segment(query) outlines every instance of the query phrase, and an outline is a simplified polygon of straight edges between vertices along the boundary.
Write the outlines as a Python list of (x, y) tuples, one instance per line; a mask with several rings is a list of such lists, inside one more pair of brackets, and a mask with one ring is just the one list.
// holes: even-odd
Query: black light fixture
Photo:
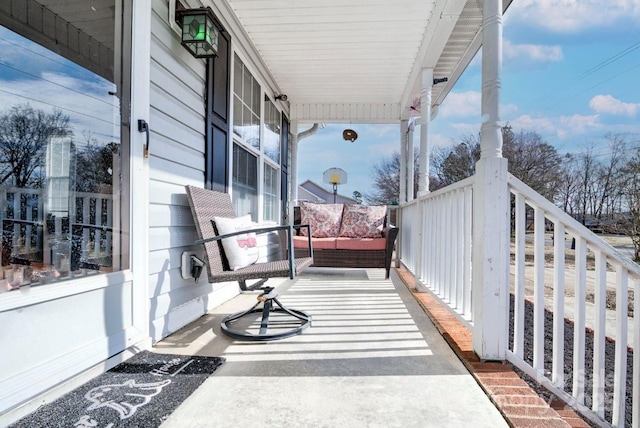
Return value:
[(217, 56), (219, 31), (215, 24), (215, 16), (210, 8), (189, 9), (180, 9), (176, 10), (176, 17), (182, 31), (181, 39), (181, 43), (195, 58), (211, 58)]
[(286, 94), (275, 94), (274, 97), (275, 100), (279, 100), (285, 102), (286, 102), (288, 98)]
[(434, 78), (433, 81), (433, 85), (438, 85), (436, 84), (448, 82), (448, 78), (446, 77), (442, 78)]
[(343, 132), (343, 138), (344, 140), (354, 142), (358, 137), (358, 136), (355, 130), (351, 129), (345, 129)]

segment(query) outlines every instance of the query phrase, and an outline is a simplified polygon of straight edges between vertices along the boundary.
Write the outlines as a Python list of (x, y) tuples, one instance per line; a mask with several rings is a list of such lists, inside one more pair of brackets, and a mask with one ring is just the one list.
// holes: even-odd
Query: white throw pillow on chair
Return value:
[[(237, 270), (255, 263), (259, 257), (256, 234), (254, 233), (246, 233), (223, 239), (222, 244), (231, 270)], [(249, 229), (255, 228), (257, 226), (252, 222), (250, 214), (236, 218), (214, 217), (215, 226), (220, 236), (223, 235)]]

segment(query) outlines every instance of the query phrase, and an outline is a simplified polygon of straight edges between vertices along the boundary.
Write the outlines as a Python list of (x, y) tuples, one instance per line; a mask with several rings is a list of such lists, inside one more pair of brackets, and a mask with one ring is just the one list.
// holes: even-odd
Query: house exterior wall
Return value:
[(169, 7), (165, 1), (153, 1), (151, 18), (150, 75), (150, 126), (152, 131), (149, 164), (149, 277), (148, 281), (150, 336), (154, 343), (202, 315), (209, 309), (230, 298), (237, 293), (237, 283), (211, 284), (202, 279), (197, 283), (181, 278), (181, 252), (196, 249), (192, 244), (197, 238), (185, 192), (185, 185), (204, 187), (206, 62), (191, 56), (180, 44), (179, 35), (168, 25)]
[[(131, 220), (122, 231), (122, 247), (118, 247), (129, 260), (120, 271), (116, 266), (112, 272), (95, 270), (52, 283), (27, 286), (0, 295), (0, 321), (5, 328), (0, 329), (0, 368), (0, 426), (4, 426), (41, 405), (116, 364), (130, 354), (126, 350), (133, 346), (142, 347), (146, 343), (148, 324), (146, 291), (144, 291), (146, 263), (139, 263), (146, 240), (145, 216), (133, 214), (146, 212), (146, 193), (138, 190), (146, 186), (140, 136), (126, 131), (121, 133), (122, 153), (127, 153), (127, 161), (123, 162), (121, 174), (129, 184), (117, 202), (126, 207), (127, 218)], [(148, 76), (145, 57), (149, 53), (144, 41), (149, 39), (148, 21), (150, 1), (141, 0), (133, 4), (129, 2), (116, 3), (116, 8), (122, 7), (123, 22), (114, 24), (125, 34), (132, 33), (132, 43), (124, 41), (121, 56), (124, 70), (129, 70), (117, 94), (126, 106), (121, 109), (122, 123), (130, 123), (132, 117), (144, 117), (148, 106)], [(127, 245), (130, 229), (142, 230), (137, 241)], [(132, 59), (131, 51), (141, 52), (142, 56)], [(133, 76), (129, 85), (129, 75)]]
[[(192, 246), (197, 237), (185, 191), (184, 185), (205, 186), (206, 94), (206, 61), (192, 57), (180, 43), (179, 35), (168, 22), (170, 2), (155, 0), (152, 3), (150, 61), (150, 126), (152, 131), (149, 164), (149, 275), (148, 279), (150, 339), (156, 342), (201, 316), (238, 293), (238, 282), (217, 283), (211, 284), (202, 279), (197, 283), (181, 277), (181, 255), (183, 251), (200, 250), (200, 246)], [(248, 52), (236, 41), (238, 30), (232, 27), (213, 3), (212, 8), (231, 36), (231, 68), (233, 64), (233, 54), (237, 52), (264, 89), (274, 83), (265, 81), (265, 75), (259, 72), (251, 60), (256, 52)], [(228, 92), (233, 98), (233, 90)]]
[[(205, 127), (206, 61), (192, 57), (180, 44), (180, 38), (168, 21), (171, 0), (141, 0), (128, 5), (133, 43), (123, 59), (131, 63), (131, 108), (123, 110), (123, 121), (132, 124), (126, 137), (131, 147), (130, 157), (123, 167), (123, 173), (131, 177), (131, 183), (123, 202), (130, 215), (130, 268), (108, 274), (91, 276), (85, 279), (11, 292), (0, 296), (0, 325), (13, 327), (0, 330), (0, 344), (11, 353), (3, 352), (0, 376), (0, 425), (7, 424), (131, 355), (129, 348), (146, 348), (239, 293), (236, 282), (211, 284), (202, 278), (198, 283), (181, 277), (181, 254), (187, 250), (200, 250), (192, 244), (197, 238), (184, 186), (188, 184), (205, 187)], [(231, 36), (232, 57), (237, 52), (262, 87), (264, 94), (275, 94), (275, 85), (262, 65), (239, 28), (232, 27), (229, 11), (222, 11), (210, 4)], [(149, 158), (144, 156), (145, 135), (134, 126), (140, 118), (147, 121), (150, 131)], [(268, 238), (261, 244), (276, 252)]]

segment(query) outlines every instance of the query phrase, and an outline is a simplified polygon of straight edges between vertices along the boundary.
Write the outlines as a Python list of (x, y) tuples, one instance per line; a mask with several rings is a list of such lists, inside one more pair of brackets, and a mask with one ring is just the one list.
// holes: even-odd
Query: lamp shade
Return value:
[(196, 9), (185, 9), (176, 11), (182, 31), (181, 39), (181, 44), (188, 49), (193, 56), (197, 58), (208, 58), (217, 56), (219, 32), (218, 28), (214, 24), (215, 18), (210, 8), (200, 8)]

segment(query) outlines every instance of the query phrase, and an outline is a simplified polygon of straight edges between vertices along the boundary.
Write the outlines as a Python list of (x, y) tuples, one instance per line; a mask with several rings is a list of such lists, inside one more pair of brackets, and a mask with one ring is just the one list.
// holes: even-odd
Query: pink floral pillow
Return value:
[[(301, 202), (301, 224), (309, 224), (310, 226), (312, 237), (320, 238), (333, 237), (337, 237), (340, 230), (340, 226), (343, 208), (343, 204), (320, 204)], [(301, 228), (301, 234), (306, 236), (306, 228)]]
[(339, 234), (340, 237), (361, 238), (375, 238), (382, 237), (382, 233), (384, 226), (384, 222), (387, 210), (386, 205), (380, 206), (345, 205), (343, 216)]

